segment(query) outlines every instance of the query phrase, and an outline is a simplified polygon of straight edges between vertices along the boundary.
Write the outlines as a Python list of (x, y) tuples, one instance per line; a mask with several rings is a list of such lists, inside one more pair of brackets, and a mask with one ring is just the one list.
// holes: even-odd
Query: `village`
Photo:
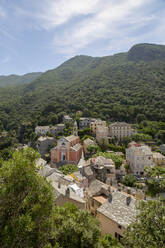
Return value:
[[(145, 182), (151, 178), (157, 182), (162, 180), (161, 175), (154, 178), (147, 172), (154, 170), (157, 166), (163, 169), (165, 168), (165, 156), (158, 152), (152, 151), (152, 147), (144, 143), (132, 140), (129, 142), (125, 151), (118, 149), (120, 141), (125, 138), (130, 138), (138, 132), (129, 124), (124, 122), (115, 122), (108, 125), (106, 121), (98, 119), (86, 117), (80, 117), (78, 121), (73, 119), (69, 115), (65, 115), (62, 123), (55, 126), (37, 126), (34, 131), (38, 138), (37, 143), (37, 148), (42, 157), (35, 162), (40, 174), (44, 177), (52, 184), (54, 191), (55, 205), (62, 206), (67, 202), (73, 203), (81, 209), (87, 210), (99, 220), (101, 230), (102, 234), (110, 234), (120, 240), (123, 236), (125, 230), (135, 219), (137, 212), (136, 207), (139, 201), (146, 201), (153, 198), (147, 193), (149, 185)], [(159, 192), (153, 196), (156, 200), (160, 195), (163, 196), (165, 192)], [(164, 153), (165, 144), (160, 147)], [(66, 127), (69, 132), (67, 137)], [(113, 141), (114, 145), (109, 144)]]

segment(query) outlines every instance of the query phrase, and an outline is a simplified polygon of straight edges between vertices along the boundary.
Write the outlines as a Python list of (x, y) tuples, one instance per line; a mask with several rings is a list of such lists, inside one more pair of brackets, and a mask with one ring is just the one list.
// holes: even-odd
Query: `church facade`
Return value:
[(82, 146), (80, 143), (80, 139), (77, 134), (77, 124), (75, 121), (74, 126), (73, 135), (67, 137), (63, 137), (57, 141), (57, 146), (51, 149), (51, 163), (52, 165), (61, 163), (66, 164), (64, 163), (78, 164), (82, 154)]

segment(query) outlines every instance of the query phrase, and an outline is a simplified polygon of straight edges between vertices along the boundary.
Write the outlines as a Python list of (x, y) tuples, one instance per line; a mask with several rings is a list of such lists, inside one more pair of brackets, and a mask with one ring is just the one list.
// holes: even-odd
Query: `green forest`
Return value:
[(143, 121), (152, 121), (165, 122), (165, 55), (165, 45), (138, 44), (131, 48), (128, 52), (104, 57), (77, 56), (67, 61), (57, 68), (44, 73), (32, 82), (15, 86), (0, 87), (0, 130), (15, 130), (17, 135), (20, 131), (22, 124), (29, 123), (33, 126), (38, 125), (52, 125), (61, 122), (64, 113), (68, 113), (72, 115), (81, 110), (84, 116), (98, 117), (110, 122), (117, 121), (125, 121), (131, 123), (139, 123)]

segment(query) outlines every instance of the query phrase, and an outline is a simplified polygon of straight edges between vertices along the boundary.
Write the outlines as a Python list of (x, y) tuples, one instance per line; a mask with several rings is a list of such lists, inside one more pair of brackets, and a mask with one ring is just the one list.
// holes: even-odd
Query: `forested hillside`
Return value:
[(33, 73), (29, 73), (21, 76), (19, 75), (14, 75), (4, 76), (0, 76), (0, 87), (11, 86), (19, 85), (32, 82), (34, 80), (39, 77), (42, 73), (40, 72), (35, 72)]
[(165, 46), (145, 44), (139, 44), (130, 49), (128, 53), (123, 53), (112, 56), (100, 57), (95, 58), (87, 56), (77, 56), (67, 61), (56, 69), (44, 73), (38, 78), (29, 84), (15, 88), (0, 90), (0, 125), (1, 129), (17, 129), (23, 121), (31, 121), (42, 125), (55, 123), (58, 122), (63, 112), (74, 113), (79, 110), (83, 111), (83, 116), (99, 117), (111, 121), (117, 120), (130, 122), (132, 123), (139, 122), (143, 120), (150, 120), (165, 121), (165, 55)]

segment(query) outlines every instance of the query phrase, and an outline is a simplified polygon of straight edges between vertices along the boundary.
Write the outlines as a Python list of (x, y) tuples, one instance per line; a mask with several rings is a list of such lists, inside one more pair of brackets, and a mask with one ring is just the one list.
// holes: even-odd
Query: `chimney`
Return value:
[(58, 183), (58, 187), (60, 190), (61, 186), (61, 183), (59, 181)]
[(131, 202), (131, 197), (127, 197), (126, 200), (126, 205), (129, 206)]
[(67, 188), (65, 194), (65, 196), (70, 197), (70, 190), (71, 189)]
[(110, 194), (108, 198), (108, 202), (111, 203), (112, 201), (112, 194)]

